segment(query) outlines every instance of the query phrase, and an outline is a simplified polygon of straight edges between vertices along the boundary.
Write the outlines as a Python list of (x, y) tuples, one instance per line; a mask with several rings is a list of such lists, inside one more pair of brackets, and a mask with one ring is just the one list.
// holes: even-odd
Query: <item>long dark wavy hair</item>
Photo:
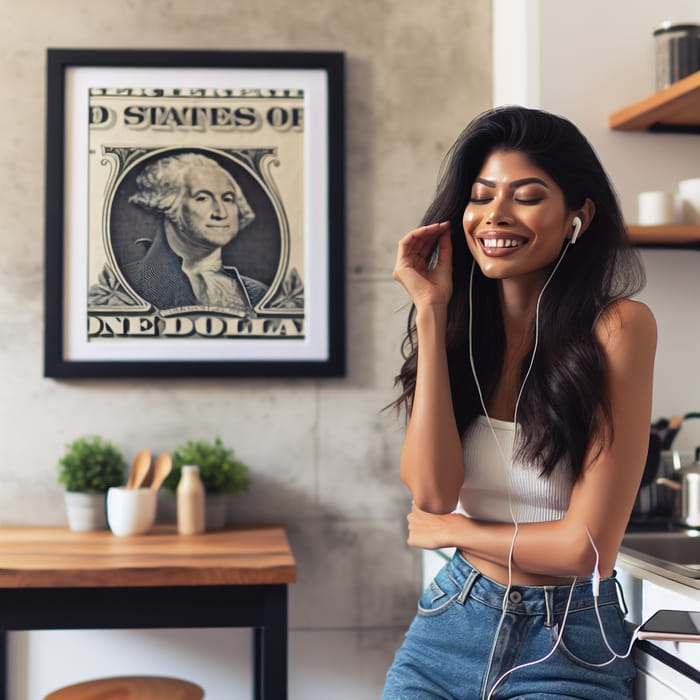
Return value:
[[(570, 121), (548, 112), (520, 107), (500, 107), (479, 115), (464, 130), (445, 158), (434, 199), (423, 217), (422, 224), (450, 220), (453, 251), (453, 293), (448, 306), (446, 340), (452, 400), (458, 431), (462, 433), (482, 410), (469, 362), (468, 337), (469, 311), (469, 275), (473, 258), (467, 247), (462, 221), (473, 183), (488, 155), (497, 150), (522, 152), (561, 187), (569, 211), (581, 208), (588, 197), (595, 203), (595, 214), (587, 231), (565, 254), (540, 301), (538, 349), (518, 407), (519, 440), (516, 455), (520, 459), (539, 468), (542, 475), (550, 476), (558, 464), (566, 464), (574, 481), (582, 474), (586, 452), (595, 436), (599, 449), (614, 437), (605, 383), (606, 369), (604, 357), (592, 331), (599, 313), (617, 299), (634, 295), (644, 286), (645, 276), (640, 259), (628, 240), (617, 198), (603, 167), (588, 141)], [(496, 281), (486, 278), (476, 267), (473, 290), (473, 351), (475, 366), (487, 405), (500, 377), (505, 347), (505, 337)], [(396, 381), (403, 391), (393, 405), (410, 413), (415, 389), (418, 347), (415, 323), (415, 309), (412, 305), (402, 349), (404, 362)], [(534, 346), (534, 321), (531, 346), (521, 365), (520, 376), (523, 382)]]

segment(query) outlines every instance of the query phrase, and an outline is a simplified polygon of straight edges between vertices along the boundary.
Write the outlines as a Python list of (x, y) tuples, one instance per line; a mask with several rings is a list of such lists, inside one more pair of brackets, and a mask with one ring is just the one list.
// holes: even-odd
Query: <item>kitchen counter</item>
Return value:
[(620, 551), (616, 568), (622, 569), (635, 578), (649, 581), (673, 589), (680, 593), (695, 595), (699, 609), (700, 607), (700, 579), (689, 577), (672, 570), (645, 560), (629, 552)]

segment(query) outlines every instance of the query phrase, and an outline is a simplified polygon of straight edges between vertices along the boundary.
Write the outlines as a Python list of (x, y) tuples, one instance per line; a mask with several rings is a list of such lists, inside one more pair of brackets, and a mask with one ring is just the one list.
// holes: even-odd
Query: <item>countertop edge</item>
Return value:
[(670, 570), (664, 569), (651, 563), (622, 552), (618, 554), (616, 566), (626, 571), (637, 578), (648, 580), (659, 585), (668, 587), (670, 583), (678, 585), (672, 587), (680, 593), (688, 595), (690, 588), (700, 592), (700, 579), (695, 579), (687, 577)]

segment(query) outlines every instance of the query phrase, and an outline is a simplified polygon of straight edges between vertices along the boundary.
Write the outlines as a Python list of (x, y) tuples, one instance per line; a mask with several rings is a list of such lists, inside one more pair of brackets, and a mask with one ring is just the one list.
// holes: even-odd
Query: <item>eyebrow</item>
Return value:
[[(548, 189), (550, 189), (546, 182), (537, 177), (530, 177), (528, 178), (524, 178), (512, 181), (508, 186), (512, 189), (516, 189), (521, 186), (529, 184), (539, 184)], [(494, 187), (496, 186), (495, 182), (477, 176), (474, 183), (479, 183), (489, 187)]]

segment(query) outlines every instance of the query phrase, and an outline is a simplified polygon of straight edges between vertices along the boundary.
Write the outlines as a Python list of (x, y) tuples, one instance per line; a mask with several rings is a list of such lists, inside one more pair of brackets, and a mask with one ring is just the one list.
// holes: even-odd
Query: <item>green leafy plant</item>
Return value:
[(122, 453), (115, 445), (96, 436), (78, 438), (66, 446), (66, 451), (57, 463), (58, 475), (58, 482), (64, 486), (68, 492), (90, 492), (103, 493), (113, 486), (123, 485), (126, 466), (126, 462)]
[(250, 485), (250, 478), (248, 466), (236, 458), (233, 450), (224, 446), (220, 437), (216, 437), (213, 443), (202, 440), (193, 440), (176, 448), (172, 453), (173, 469), (164, 483), (164, 487), (170, 491), (175, 492), (181, 476), (181, 470), (184, 465), (195, 465), (199, 467), (201, 480), (207, 493), (231, 494), (241, 491), (247, 491)]

